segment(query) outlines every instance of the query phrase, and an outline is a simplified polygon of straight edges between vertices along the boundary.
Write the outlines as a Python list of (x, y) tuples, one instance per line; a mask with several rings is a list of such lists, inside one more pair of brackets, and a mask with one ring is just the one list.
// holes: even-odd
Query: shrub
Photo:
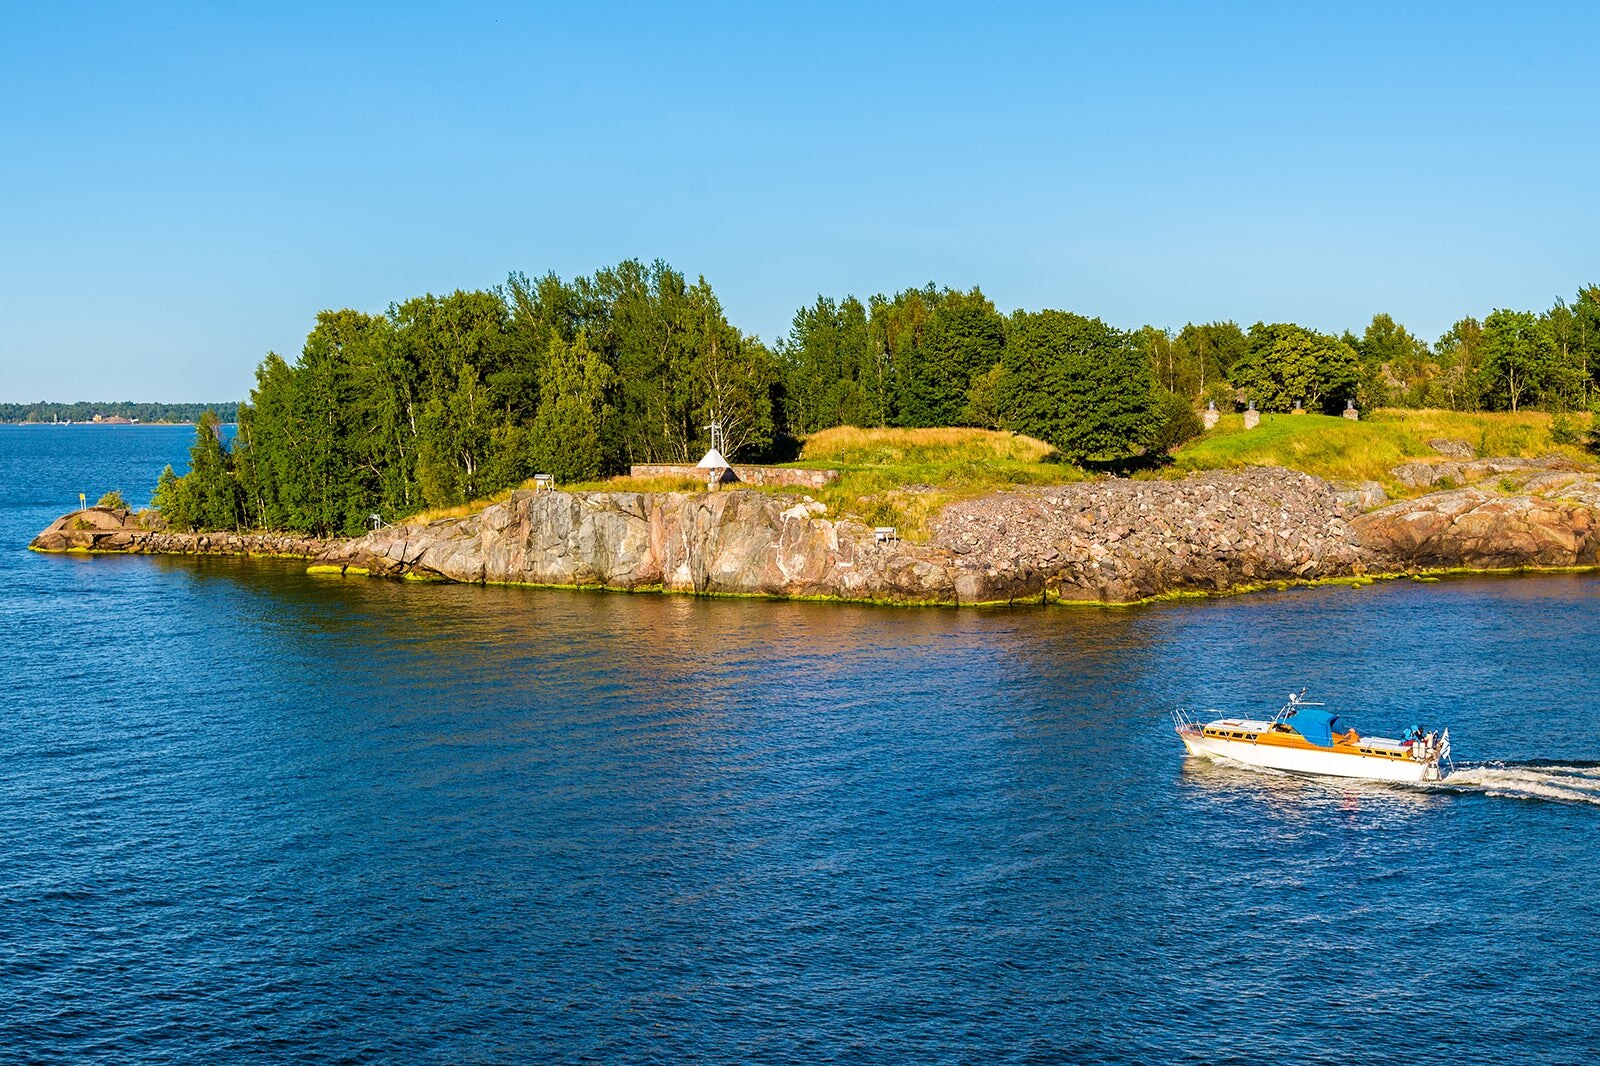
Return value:
[(1203, 433), (1203, 426), (1199, 417), (1186, 399), (1175, 394), (1163, 392), (1158, 399), (1157, 408), (1161, 420), (1149, 450), (1158, 454), (1167, 451)]
[(1577, 426), (1571, 416), (1566, 411), (1560, 411), (1553, 415), (1550, 421), (1549, 428), (1550, 436), (1553, 442), (1558, 445), (1568, 445), (1576, 443), (1579, 437)]
[(192, 487), (187, 477), (179, 478), (169, 464), (159, 477), (153, 500), (154, 507), (158, 510), (169, 527), (178, 530), (193, 530), (199, 525), (200, 509)]
[(123, 510), (129, 509), (119, 490), (112, 489), (101, 496), (95, 506)]

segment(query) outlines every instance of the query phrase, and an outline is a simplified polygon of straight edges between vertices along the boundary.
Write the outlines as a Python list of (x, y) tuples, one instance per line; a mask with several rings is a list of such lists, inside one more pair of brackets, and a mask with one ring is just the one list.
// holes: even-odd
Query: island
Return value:
[[(277, 556), (306, 559), (311, 573), (522, 585), (916, 604), (1129, 603), (1178, 595), (1231, 593), (1267, 587), (1445, 572), (1585, 568), (1600, 558), (1600, 473), (1569, 455), (1463, 457), (1461, 441), (1438, 440), (1441, 455), (1397, 465), (1393, 476), (1418, 494), (1394, 502), (1376, 481), (1339, 488), (1323, 477), (1277, 465), (1193, 471), (1162, 478), (1103, 477), (991, 491), (938, 503), (939, 486), (911, 486), (905, 496), (938, 504), (923, 528), (873, 525), (864, 516), (873, 500), (842, 507), (835, 492), (800, 493), (785, 487), (638, 487), (630, 477), (587, 488), (519, 487), (476, 509), (388, 524), (355, 537), (319, 537), (276, 532), (171, 530), (155, 513), (100, 506), (65, 515), (33, 540), (35, 550)], [(970, 447), (1028, 444), (981, 431), (964, 431)], [(1302, 433), (1316, 433), (1320, 416), (1292, 416)], [(869, 440), (893, 441), (895, 432), (855, 433)]]
[(1503, 310), (1460, 320), (1432, 346), (1380, 313), (1361, 334), (1332, 335), (1291, 323), (1190, 323), (1180, 330), (1125, 329), (1063, 310), (999, 312), (983, 293), (931, 286), (863, 300), (822, 296), (796, 313), (790, 334), (773, 346), (732, 326), (706, 281), (632, 259), (573, 281), (513, 275), (497, 290), (416, 297), (375, 315), (347, 309), (320, 314), (296, 363), (269, 354), (228, 445), (214, 411), (201, 414), (187, 473), (162, 472), (149, 513), (110, 506), (66, 514), (32, 542), (36, 550), (292, 556), (317, 574), (913, 604), (1120, 603), (1284, 585), (1466, 570), (1570, 569), (1596, 566), (1599, 496), (1591, 397), (1600, 396), (1600, 287), (1541, 312)]

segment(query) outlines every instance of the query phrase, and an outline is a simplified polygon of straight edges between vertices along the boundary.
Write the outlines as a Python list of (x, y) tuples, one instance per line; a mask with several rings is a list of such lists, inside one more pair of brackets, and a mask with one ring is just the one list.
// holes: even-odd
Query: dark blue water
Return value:
[[(1383, 584), (1134, 609), (908, 610), (436, 586), (308, 577), (291, 563), (37, 556), (21, 545), (82, 492), (146, 497), (162, 464), (183, 462), (187, 429), (0, 427), (0, 659), (6, 694), (0, 763), (0, 1057), (23, 1062), (1193, 1062), (1592, 1061), (1600, 1042), (1595, 989), (1600, 970), (1599, 582), (1582, 576)], [(1419, 789), (1301, 780), (1185, 761), (1165, 715), (1176, 704), (1266, 712), (1299, 685), (1341, 706), (1365, 732), (1447, 722), (1466, 768), (1455, 787)]]

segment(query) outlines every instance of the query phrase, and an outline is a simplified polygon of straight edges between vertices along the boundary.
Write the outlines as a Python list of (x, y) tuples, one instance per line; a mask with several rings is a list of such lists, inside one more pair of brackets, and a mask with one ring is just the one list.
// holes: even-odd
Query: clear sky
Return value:
[(348, 306), (374, 311), (417, 294), (496, 285), (512, 270), (573, 276), (628, 257), (661, 258), (712, 283), (734, 324), (772, 340), (816, 294), (889, 292), (926, 282), (982, 288), (1001, 309), (1059, 307), (1126, 325), (1261, 319), (1356, 331), (1383, 310), (1431, 341), (1457, 318), (1503, 306), (1540, 309), (1600, 278), (1600, 139), (1595, 136), (1600, 5), (1327, 4), (765, 5), (330, 5), (14, 4), (0, 7), (0, 400), (224, 400), (244, 397), (267, 350), (295, 356), (319, 309)]

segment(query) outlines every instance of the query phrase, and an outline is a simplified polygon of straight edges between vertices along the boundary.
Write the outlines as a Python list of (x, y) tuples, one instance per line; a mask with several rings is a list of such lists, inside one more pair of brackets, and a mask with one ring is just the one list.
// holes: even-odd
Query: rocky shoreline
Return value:
[[(1174, 595), (1223, 593), (1271, 585), (1449, 570), (1564, 569), (1596, 566), (1600, 551), (1600, 477), (1555, 460), (1490, 459), (1478, 464), (1497, 484), (1450, 488), (1388, 505), (1376, 484), (1339, 491), (1321, 479), (1279, 467), (1207, 472), (1172, 481), (1111, 479), (999, 493), (950, 505), (938, 516), (926, 544), (884, 539), (859, 521), (834, 517), (809, 497), (734, 489), (697, 493), (520, 491), (470, 517), (387, 527), (358, 538), (334, 541), (269, 533), (178, 533), (147, 527), (129, 513), (93, 507), (61, 518), (31, 544), (36, 550), (274, 556), (308, 559), (313, 572), (419, 579), (910, 604), (1128, 603)], [(1467, 464), (1445, 462), (1447, 473), (1407, 469), (1422, 484), (1454, 482)]]
[(32, 550), (51, 553), (140, 554), (250, 556), (314, 559), (336, 544), (337, 540), (277, 532), (217, 532), (191, 533), (166, 530), (153, 516), (136, 514), (126, 509), (95, 506), (65, 514), (36, 536), (29, 546)]

